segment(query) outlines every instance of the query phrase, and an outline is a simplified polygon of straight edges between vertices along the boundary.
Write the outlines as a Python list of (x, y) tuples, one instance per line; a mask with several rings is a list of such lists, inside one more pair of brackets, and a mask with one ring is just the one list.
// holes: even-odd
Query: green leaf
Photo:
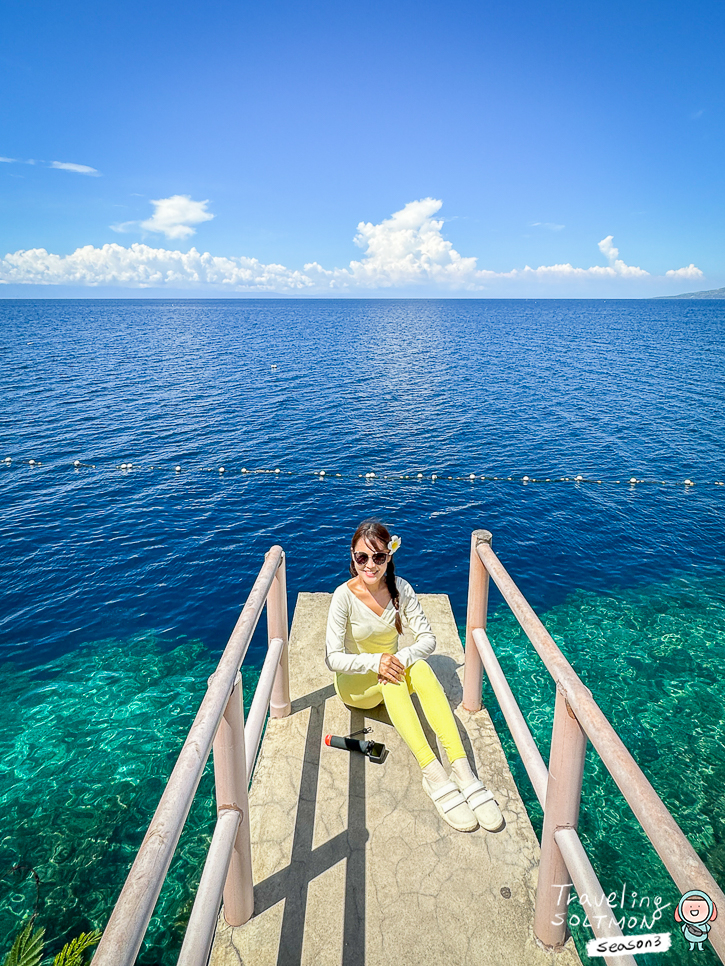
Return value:
[(82, 933), (70, 942), (65, 945), (59, 954), (55, 957), (53, 966), (82, 966), (85, 951), (99, 942), (102, 935), (101, 930), (95, 930), (90, 933)]
[(3, 966), (39, 966), (42, 956), (43, 946), (44, 928), (33, 930), (34, 919), (32, 917), (17, 936), (10, 951), (5, 958)]

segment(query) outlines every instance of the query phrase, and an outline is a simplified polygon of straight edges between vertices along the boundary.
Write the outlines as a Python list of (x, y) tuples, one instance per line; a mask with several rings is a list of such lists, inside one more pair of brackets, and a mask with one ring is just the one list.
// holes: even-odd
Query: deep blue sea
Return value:
[[(349, 537), (361, 518), (376, 514), (403, 538), (395, 566), (420, 592), (446, 592), (463, 627), (470, 532), (482, 526), (493, 531), (494, 547), (716, 877), (725, 886), (724, 822), (725, 580), (725, 467), (725, 303), (721, 301), (253, 300), (208, 301), (0, 300), (0, 708), (0, 957), (23, 919), (37, 910), (52, 952), (83, 928), (104, 926), (205, 687), (268, 548), (277, 542), (287, 550), (290, 612), (299, 591), (331, 591), (346, 575)], [(592, 752), (587, 761), (580, 830), (605, 887), (676, 902), (679, 895)], [(140, 963), (174, 962), (212, 826), (214, 813), (208, 769)], [(550, 678), (494, 593), (489, 632), (536, 738), (547, 754), (554, 694)], [(487, 684), (483, 691), (537, 829), (541, 815)], [(249, 693), (266, 643), (261, 626), (245, 665)], [(673, 950), (655, 959), (660, 966), (683, 962), (685, 940), (673, 931)], [(655, 931), (675, 930), (670, 907)], [(580, 948), (591, 933), (573, 923)]]

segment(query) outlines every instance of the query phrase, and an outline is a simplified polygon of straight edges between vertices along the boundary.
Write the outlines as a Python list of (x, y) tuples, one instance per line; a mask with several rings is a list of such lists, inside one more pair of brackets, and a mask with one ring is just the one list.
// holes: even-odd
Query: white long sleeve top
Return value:
[(399, 636), (395, 626), (395, 609), (391, 599), (380, 617), (352, 592), (347, 583), (341, 584), (334, 592), (329, 610), (326, 639), (326, 664), (333, 672), (348, 674), (378, 672), (382, 653), (395, 654), (405, 668), (417, 661), (426, 659), (435, 649), (436, 639), (414, 591), (407, 581), (396, 577), (400, 598), (400, 613), (403, 624), (408, 626), (414, 634), (414, 643), (398, 650)]

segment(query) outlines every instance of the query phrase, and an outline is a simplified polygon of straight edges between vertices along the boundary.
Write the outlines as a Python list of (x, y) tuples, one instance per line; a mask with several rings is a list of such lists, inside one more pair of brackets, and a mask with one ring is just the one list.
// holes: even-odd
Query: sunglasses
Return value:
[(386, 562), (389, 556), (388, 552), (376, 552), (371, 555), (361, 552), (353, 552), (352, 555), (355, 562), (358, 566), (362, 567), (366, 565), (370, 556), (374, 565), (379, 566)]

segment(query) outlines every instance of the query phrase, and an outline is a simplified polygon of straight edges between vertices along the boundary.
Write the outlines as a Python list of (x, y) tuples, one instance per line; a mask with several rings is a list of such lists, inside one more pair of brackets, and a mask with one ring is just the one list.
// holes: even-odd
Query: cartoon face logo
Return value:
[(717, 909), (708, 895), (700, 890), (693, 890), (682, 896), (674, 913), (675, 920), (680, 923), (684, 938), (688, 941), (690, 950), (697, 948), (701, 951), (711, 928), (710, 923), (717, 918)]
[(710, 918), (709, 914), (711, 910), (710, 903), (703, 897), (699, 898), (694, 898), (687, 900), (682, 903), (681, 914), (682, 919), (689, 923), (705, 922)]

